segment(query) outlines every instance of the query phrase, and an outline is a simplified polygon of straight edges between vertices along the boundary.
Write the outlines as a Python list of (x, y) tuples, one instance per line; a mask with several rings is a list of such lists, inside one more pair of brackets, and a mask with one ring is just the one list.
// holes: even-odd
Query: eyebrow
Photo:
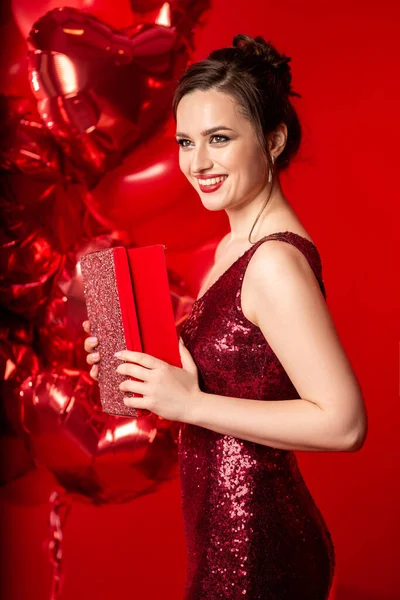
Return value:
[[(209, 129), (202, 131), (201, 134), (203, 136), (207, 136), (218, 131), (225, 130), (234, 131), (233, 129), (225, 126), (216, 126)], [(177, 136), (186, 138), (190, 137), (189, 135), (181, 132), (177, 132), (176, 135)]]

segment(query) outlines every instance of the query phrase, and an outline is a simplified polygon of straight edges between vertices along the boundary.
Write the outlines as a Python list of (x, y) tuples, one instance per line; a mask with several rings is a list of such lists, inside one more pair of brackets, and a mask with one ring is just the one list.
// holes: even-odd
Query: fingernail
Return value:
[(95, 337), (90, 337), (89, 339), (90, 343), (95, 343), (97, 342), (97, 338)]
[(99, 353), (97, 352), (93, 353), (92, 354), (92, 358), (94, 359), (98, 359), (99, 357)]
[(114, 356), (116, 357), (120, 357), (121, 355), (121, 351), (119, 351), (115, 353)]

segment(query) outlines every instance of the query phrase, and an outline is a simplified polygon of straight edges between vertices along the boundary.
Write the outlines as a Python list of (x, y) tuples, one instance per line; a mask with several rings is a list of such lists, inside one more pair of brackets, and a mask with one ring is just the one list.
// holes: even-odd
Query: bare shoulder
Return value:
[[(296, 287), (300, 278), (305, 285), (309, 285), (315, 288), (316, 292), (320, 290), (319, 285), (311, 266), (305, 255), (294, 245), (277, 240), (268, 240), (257, 248), (250, 260), (244, 275), (242, 290), (242, 310), (246, 317), (257, 326), (257, 313), (260, 308), (261, 298), (270, 293), (272, 298), (273, 294), (296, 292)], [(280, 281), (280, 287), (276, 286)]]
[(294, 268), (297, 265), (307, 265), (311, 268), (307, 259), (303, 252), (293, 244), (278, 240), (271, 239), (273, 240), (268, 240), (257, 248), (250, 261), (248, 267), (250, 274), (251, 275), (257, 272), (260, 268), (279, 269), (283, 266), (291, 264)]

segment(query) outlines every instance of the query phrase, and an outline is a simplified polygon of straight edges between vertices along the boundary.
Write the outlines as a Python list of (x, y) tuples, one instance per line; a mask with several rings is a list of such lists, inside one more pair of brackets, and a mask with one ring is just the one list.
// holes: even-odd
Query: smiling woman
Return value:
[[(301, 127), (289, 97), (297, 95), (291, 88), (290, 60), (262, 38), (236, 35), (232, 47), (216, 50), (205, 60), (191, 65), (178, 83), (173, 103), (180, 167), (207, 210), (225, 210), (231, 230), (218, 244), (214, 263), (181, 330), (181, 369), (142, 353), (123, 353), (119, 372), (138, 379), (122, 383), (123, 389), (144, 396), (125, 400), (136, 407), (148, 409), (165, 418), (180, 421), (179, 452), (183, 511), (188, 558), (185, 600), (243, 600), (328, 600), (334, 575), (335, 551), (330, 532), (301, 474), (294, 451), (356, 451), (362, 447), (367, 431), (367, 417), (360, 387), (339, 338), (327, 306), (320, 253), (282, 191), (278, 175), (293, 159), (301, 142)], [(94, 348), (93, 340), (85, 345), (88, 352)], [(250, 236), (258, 223), (254, 243)], [(89, 364), (99, 361), (89, 355)]]
[[(327, 307), (320, 254), (282, 191), (278, 173), (289, 166), (301, 143), (301, 126), (289, 96), (299, 96), (291, 87), (290, 60), (260, 37), (235, 36), (233, 47), (216, 50), (206, 59), (190, 66), (178, 84), (173, 103), (180, 168), (208, 210), (226, 210), (231, 232), (218, 244), (213, 265), (180, 335), (199, 369), (201, 400), (191, 403), (180, 431), (179, 442), (183, 509), (189, 562), (185, 600), (232, 598), (327, 600), (332, 584), (336, 554), (329, 530), (300, 473), (293, 450), (354, 451), (362, 447), (366, 432), (366, 414), (360, 387), (339, 339)], [(258, 223), (254, 244), (250, 237)]]

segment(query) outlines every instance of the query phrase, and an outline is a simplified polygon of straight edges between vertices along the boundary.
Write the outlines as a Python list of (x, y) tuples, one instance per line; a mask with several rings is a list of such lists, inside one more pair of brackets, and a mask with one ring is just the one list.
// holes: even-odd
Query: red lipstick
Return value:
[[(215, 175), (199, 175), (195, 177), (198, 179), (199, 183), (200, 190), (205, 193), (210, 193), (215, 191), (219, 189), (223, 184), (227, 178), (227, 176), (225, 175), (219, 175), (213, 174)], [(224, 179), (223, 180), (212, 185), (202, 185), (200, 182), (202, 180), (216, 178), (219, 177), (224, 177)]]

